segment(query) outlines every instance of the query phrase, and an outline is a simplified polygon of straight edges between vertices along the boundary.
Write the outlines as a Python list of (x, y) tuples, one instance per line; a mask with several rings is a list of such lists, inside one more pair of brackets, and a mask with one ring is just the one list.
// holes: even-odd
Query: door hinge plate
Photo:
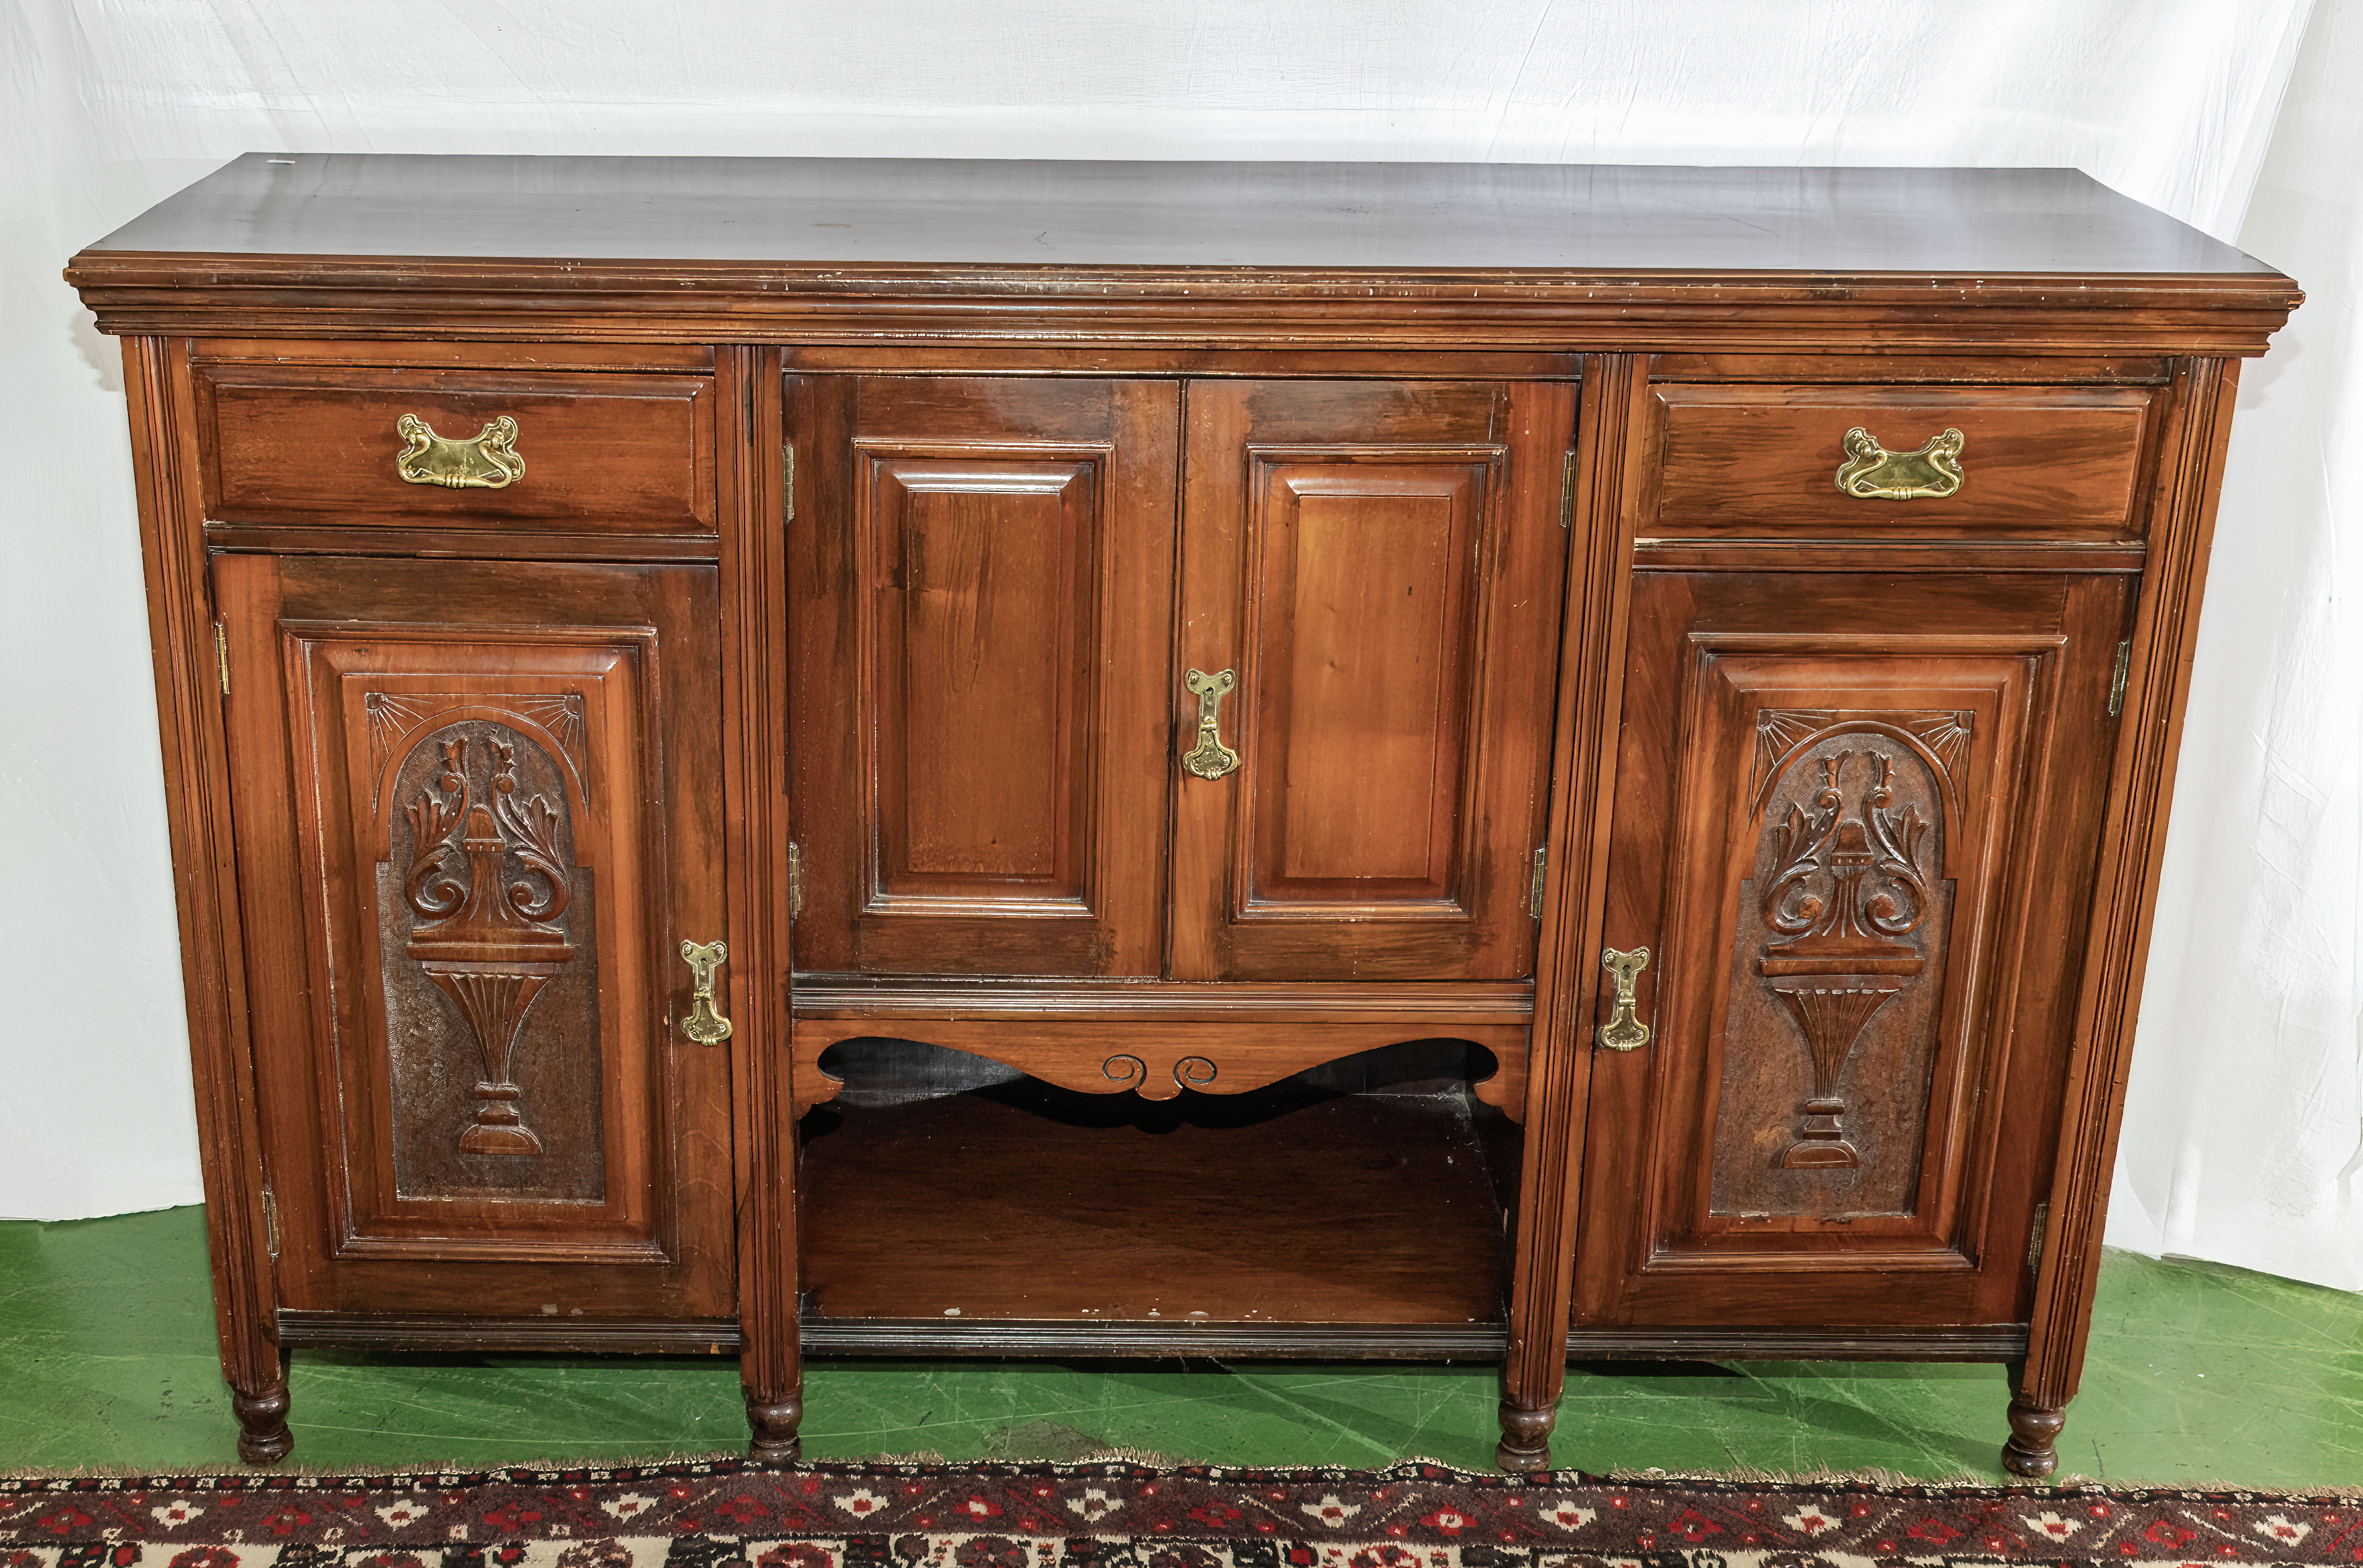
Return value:
[(788, 871), (789, 911), (791, 922), (800, 918), (803, 909), (804, 898), (800, 845), (793, 842), (788, 846)]
[(1574, 450), (1565, 454), (1563, 471), (1562, 502), (1559, 522), (1563, 529), (1571, 529), (1572, 513), (1575, 498), (1578, 464), (1578, 455)]
[(795, 518), (795, 449), (792, 442), (782, 446), (782, 523), (791, 522)]
[(262, 1190), (262, 1207), (266, 1235), (266, 1248), (269, 1257), (275, 1260), (281, 1256), (282, 1242), (280, 1222), (275, 1195), (272, 1189), (267, 1187)]
[(1539, 919), (1543, 911), (1548, 860), (1548, 847), (1537, 847), (1533, 853), (1529, 900), (1529, 913), (1532, 918)]
[(230, 679), (227, 646), (226, 628), (222, 620), (216, 619), (213, 627), (213, 633), (220, 692), (227, 697), (230, 690)]
[(2112, 718), (2121, 715), (2128, 681), (2131, 647), (2131, 640), (2120, 642), (2116, 652), (2109, 695), (2107, 712)]
[(2047, 1241), (2048, 1200), (2037, 1203), (2034, 1210), (2026, 1264), (2030, 1272), (2039, 1274)]

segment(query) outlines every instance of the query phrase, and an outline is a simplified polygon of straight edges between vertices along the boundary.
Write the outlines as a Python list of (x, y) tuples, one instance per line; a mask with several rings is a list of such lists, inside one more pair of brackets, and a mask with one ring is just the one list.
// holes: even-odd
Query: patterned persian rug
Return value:
[(717, 1459), (618, 1467), (322, 1476), (249, 1473), (168, 1477), (0, 1478), (0, 1568), (1580, 1568), (1606, 1563), (1688, 1568), (1808, 1568), (1884, 1564), (2347, 1562), (2363, 1559), (2363, 1498), (2198, 1491), (1603, 1479), (1576, 1474), (1475, 1475), (1417, 1462), (1381, 1471), (1154, 1469), (1130, 1463), (1015, 1464), (826, 1463), (790, 1468)]

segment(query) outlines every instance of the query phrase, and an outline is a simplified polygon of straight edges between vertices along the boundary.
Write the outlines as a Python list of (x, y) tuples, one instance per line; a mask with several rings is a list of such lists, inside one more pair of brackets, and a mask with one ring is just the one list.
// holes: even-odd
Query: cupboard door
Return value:
[[(1627, 1025), (1594, 1051), (1582, 1190), (1575, 1333), (1603, 1325), (1872, 1327), (1880, 1332), (2025, 1321), (2034, 1208), (2048, 1181), (2079, 978), (2076, 961), (2113, 737), (2106, 706), (2131, 580), (2123, 577), (1788, 575), (1642, 572), (1634, 590), (1604, 931), (1612, 949), (1648, 948), (1633, 1012), (1652, 1036), (1633, 1049)], [(1601, 1024), (1614, 1022), (1613, 987), (1603, 982)]]
[(798, 377), (788, 381), (788, 420), (797, 458), (790, 556), (789, 734), (802, 903), (794, 932), (795, 966), (804, 972), (1154, 976), (1162, 969), (1167, 700), (1179, 387), (1171, 383), (973, 378)]
[(258, 1082), (283, 1231), (279, 1300), (295, 1311), (601, 1320), (732, 1317), (730, 1115), (727, 1049), (683, 1037), (693, 986), (681, 944), (719, 941), (725, 926), (716, 579), (708, 566), (586, 566), (228, 556), (216, 560)]
[(1571, 385), (1498, 383), (1192, 382), (1188, 396), (1181, 657), (1170, 687), (1182, 763), (1174, 772), (1174, 977), (1192, 980), (1509, 978), (1531, 974), (1535, 934), (1528, 903), (1543, 831), (1555, 656), (1565, 567), (1562, 485), (1575, 400)]

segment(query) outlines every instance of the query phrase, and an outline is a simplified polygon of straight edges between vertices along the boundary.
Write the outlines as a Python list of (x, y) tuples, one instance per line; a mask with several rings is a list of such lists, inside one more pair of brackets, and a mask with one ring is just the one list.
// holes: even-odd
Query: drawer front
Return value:
[(196, 398), (206, 459), (206, 516), (228, 524), (527, 529), (538, 532), (709, 534), (715, 530), (712, 382), (704, 377), (342, 367), (216, 364), (198, 368)]
[[(1669, 384), (1653, 387), (1657, 454), (1654, 504), (1643, 508), (1643, 535), (1697, 537), (1995, 536), (2116, 541), (2137, 536), (2139, 490), (2155, 394), (2144, 388), (1868, 388), (1857, 386), (1728, 386)], [(1847, 468), (1856, 494), (1840, 490), (1840, 469)], [(1958, 454), (1946, 451), (1947, 430), (1958, 432)]]

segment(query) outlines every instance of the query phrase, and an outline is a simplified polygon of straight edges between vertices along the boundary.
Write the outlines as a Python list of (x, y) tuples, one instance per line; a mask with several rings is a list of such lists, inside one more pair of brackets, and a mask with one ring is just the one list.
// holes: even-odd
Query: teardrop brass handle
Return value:
[(1960, 489), (1966, 478), (1960, 459), (1966, 438), (1959, 429), (1947, 427), (1916, 451), (1891, 452), (1880, 446), (1863, 426), (1848, 430), (1842, 444), (1849, 458), (1836, 469), (1836, 483), (1840, 491), (1856, 498), (1897, 501), (1948, 497)]
[(1185, 688), (1199, 700), (1196, 745), (1182, 760), (1186, 770), (1201, 778), (1216, 779), (1237, 769), (1241, 762), (1237, 753), (1223, 745), (1219, 733), (1219, 713), (1222, 699), (1237, 686), (1236, 671), (1225, 669), (1211, 675), (1192, 668), (1185, 672)]
[(1636, 988), (1637, 974), (1647, 966), (1650, 955), (1647, 946), (1628, 951), (1604, 950), (1602, 956), (1603, 968), (1612, 977), (1614, 986), (1614, 1013), (1610, 1021), (1596, 1030), (1598, 1044), (1610, 1050), (1629, 1051), (1644, 1047), (1652, 1036), (1649, 1027), (1638, 1021), (1636, 1012)]
[(727, 959), (727, 944), (719, 940), (704, 946), (684, 939), (680, 945), (681, 955), (691, 966), (693, 988), (692, 1011), (682, 1022), (682, 1032), (695, 1043), (716, 1045), (732, 1035), (732, 1023), (716, 1010), (715, 1004), (715, 969)]
[(525, 459), (514, 448), (520, 430), (515, 418), (503, 414), (487, 423), (474, 436), (463, 440), (440, 437), (423, 417), (406, 413), (398, 419), (396, 428), (406, 446), (397, 459), (397, 475), (404, 482), (450, 488), (503, 489), (523, 478)]

